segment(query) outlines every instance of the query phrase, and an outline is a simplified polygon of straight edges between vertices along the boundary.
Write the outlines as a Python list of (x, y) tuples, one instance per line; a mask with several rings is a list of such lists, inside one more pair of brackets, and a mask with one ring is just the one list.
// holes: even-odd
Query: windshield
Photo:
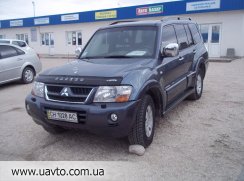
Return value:
[(97, 31), (89, 43), (84, 50), (80, 58), (136, 58), (141, 57), (146, 58), (150, 58), (154, 57), (155, 53), (156, 39), (156, 31), (157, 33), (156, 27), (151, 26), (149, 27), (140, 27), (123, 27), (107, 29)]

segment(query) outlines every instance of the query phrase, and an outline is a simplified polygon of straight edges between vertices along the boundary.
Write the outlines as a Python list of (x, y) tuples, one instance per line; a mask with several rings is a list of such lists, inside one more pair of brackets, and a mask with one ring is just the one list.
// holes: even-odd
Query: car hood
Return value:
[(61, 66), (49, 69), (41, 73), (40, 75), (51, 76), (72, 76), (93, 77), (122, 77), (126, 76), (129, 72), (134, 70), (137, 69), (143, 69), (152, 67), (153, 63), (153, 59), (138, 59), (134, 58), (122, 59), (112, 59), (108, 58), (110, 59), (103, 59), (81, 60), (76, 60)]

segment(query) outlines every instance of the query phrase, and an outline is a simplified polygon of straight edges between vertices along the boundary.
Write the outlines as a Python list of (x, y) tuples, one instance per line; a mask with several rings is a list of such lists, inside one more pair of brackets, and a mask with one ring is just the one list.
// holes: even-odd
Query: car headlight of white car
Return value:
[(127, 102), (129, 100), (132, 90), (132, 86), (129, 86), (125, 85), (123, 86), (100, 86), (96, 92), (93, 103), (94, 102)]
[(40, 97), (44, 97), (44, 83), (40, 82), (36, 82), (35, 80), (34, 85), (32, 89), (32, 92), (31, 93), (36, 96)]

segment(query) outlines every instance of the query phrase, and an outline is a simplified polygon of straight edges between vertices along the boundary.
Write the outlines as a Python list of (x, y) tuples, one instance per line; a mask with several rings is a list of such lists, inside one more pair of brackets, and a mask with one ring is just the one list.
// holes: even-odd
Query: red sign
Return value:
[(137, 8), (136, 10), (136, 14), (139, 15), (144, 15), (148, 14), (148, 7), (144, 7), (146, 8)]

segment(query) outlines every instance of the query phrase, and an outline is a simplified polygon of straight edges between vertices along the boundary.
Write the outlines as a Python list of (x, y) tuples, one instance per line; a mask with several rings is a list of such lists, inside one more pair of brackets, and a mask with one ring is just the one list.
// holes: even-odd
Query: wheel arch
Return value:
[(162, 91), (162, 89), (161, 89), (159, 84), (155, 81), (156, 82), (151, 82), (149, 83), (145, 86), (144, 87), (138, 96), (138, 99), (142, 99), (143, 96), (147, 94), (148, 95), (150, 95), (153, 100), (155, 106), (156, 116), (159, 117), (162, 115), (164, 106), (164, 101)]
[(206, 66), (205, 59), (202, 57), (201, 56), (198, 60), (194, 69), (196, 73), (198, 70), (199, 69), (201, 69), (203, 73), (203, 78), (205, 78), (206, 71), (207, 67)]
[(24, 69), (29, 67), (29, 68), (33, 69), (34, 73), (34, 76), (36, 76), (36, 71), (33, 65), (29, 64), (25, 64), (24, 66), (23, 64), (21, 71), (21, 75), (23, 73)]

